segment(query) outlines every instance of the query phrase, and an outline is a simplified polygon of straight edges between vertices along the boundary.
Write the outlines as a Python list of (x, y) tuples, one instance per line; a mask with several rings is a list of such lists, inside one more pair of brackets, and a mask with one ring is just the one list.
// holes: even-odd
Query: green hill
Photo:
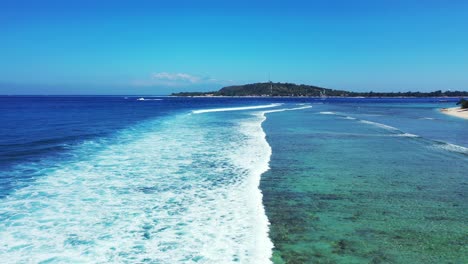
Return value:
[(328, 96), (335, 97), (415, 97), (449, 97), (468, 96), (468, 91), (448, 91), (444, 92), (440, 91), (430, 92), (371, 92), (354, 92), (324, 88), (316, 86), (308, 85), (303, 84), (299, 85), (291, 83), (268, 83), (257, 83), (241, 85), (229, 86), (223, 88), (218, 91), (206, 92), (189, 92), (173, 93), (172, 96), (284, 96), (299, 97), (303, 96), (312, 97)]
[(208, 92), (184, 92), (171, 94), (175, 96), (307, 96), (314, 97), (323, 95), (332, 96), (346, 96), (348, 92), (324, 88), (316, 86), (306, 85), (300, 85), (289, 83), (254, 83), (252, 84), (229, 86), (223, 88), (218, 91)]
[(344, 91), (337, 91), (320, 87), (307, 85), (298, 85), (290, 83), (254, 83), (256, 84), (251, 84), (232, 86), (225, 87), (219, 90), (216, 94), (224, 96), (319, 96), (323, 94), (336, 95), (343, 95), (347, 93)]

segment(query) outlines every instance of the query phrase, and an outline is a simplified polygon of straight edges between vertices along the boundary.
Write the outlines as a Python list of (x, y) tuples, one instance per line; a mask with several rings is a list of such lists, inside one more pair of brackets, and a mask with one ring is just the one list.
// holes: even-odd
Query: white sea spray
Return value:
[(271, 152), (261, 125), (266, 117), (255, 113), (249, 117), (231, 123), (232, 127), (215, 127), (209, 126), (217, 117), (206, 115), (180, 115), (164, 123), (149, 123), (141, 128), (135, 128), (124, 131), (109, 144), (98, 148), (92, 144), (85, 144), (75, 152), (76, 159), (54, 165), (55, 169), (40, 177), (32, 185), (16, 190), (0, 203), (0, 238), (0, 258), (13, 263), (50, 261), (63, 262), (94, 262), (103, 263), (152, 261), (159, 263), (229, 263), (233, 262), (250, 263), (270, 263), (273, 245), (268, 236), (269, 225), (262, 203), (262, 196), (259, 186), (261, 174), (267, 170)]

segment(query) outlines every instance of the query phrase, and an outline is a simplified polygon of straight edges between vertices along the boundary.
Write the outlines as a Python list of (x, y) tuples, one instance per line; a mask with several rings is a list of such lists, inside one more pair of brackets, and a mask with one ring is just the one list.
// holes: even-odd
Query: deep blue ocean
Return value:
[[(347, 231), (328, 230), (325, 223), (346, 224), (343, 216), (321, 215), (322, 219), (329, 218), (323, 225), (315, 226), (314, 217), (299, 221), (284, 218), (286, 211), (291, 216), (299, 212), (316, 210), (313, 199), (307, 204), (294, 204), (294, 199), (305, 201), (301, 194), (340, 191), (360, 181), (337, 176), (337, 170), (367, 176), (366, 187), (372, 190), (394, 188), (400, 192), (412, 184), (420, 186), (421, 182), (398, 186), (386, 181), (401, 176), (400, 183), (416, 175), (429, 191), (418, 198), (430, 199), (431, 195), (444, 193), (445, 201), (458, 206), (457, 213), (445, 211), (455, 230), (466, 218), (468, 155), (468, 121), (439, 113), (441, 107), (452, 107), (458, 99), (396, 99), (334, 98), (324, 99), (302, 98), (203, 98), (147, 97), (143, 100), (133, 97), (44, 97), (0, 97), (0, 258), (5, 263), (256, 263), (305, 263), (291, 260), (320, 260), (320, 256), (306, 254), (317, 251), (325, 258), (340, 263), (363, 263), (376, 256), (354, 250), (334, 251), (333, 247), (337, 242), (340, 250), (344, 241), (326, 236)], [(411, 259), (420, 259), (413, 249), (410, 253), (389, 263), (403, 263)], [(322, 234), (313, 241), (292, 235), (296, 233)], [(314, 230), (284, 230), (285, 226), (314, 226)], [(325, 237), (331, 241), (329, 247), (319, 244)], [(292, 198), (286, 195), (294, 188), (299, 188)], [(425, 263), (435, 263), (441, 259), (436, 256)], [(331, 177), (336, 185), (324, 187)], [(343, 203), (341, 213), (353, 203)], [(410, 205), (417, 208), (418, 203), (411, 199)], [(391, 258), (395, 251), (388, 251), (386, 258)], [(444, 186), (444, 180), (457, 184)], [(462, 193), (456, 196), (445, 195), (449, 193)], [(408, 240), (417, 246), (419, 242)]]

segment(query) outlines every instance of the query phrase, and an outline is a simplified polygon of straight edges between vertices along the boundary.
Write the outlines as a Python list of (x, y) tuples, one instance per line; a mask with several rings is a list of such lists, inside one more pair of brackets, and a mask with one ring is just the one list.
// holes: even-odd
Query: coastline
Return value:
[(440, 109), (440, 112), (445, 114), (460, 118), (467, 119), (468, 119), (468, 109), (462, 109), (459, 107), (454, 107), (452, 108), (444, 108)]
[[(340, 98), (346, 98), (369, 99), (405, 99), (405, 98), (409, 99), (426, 98), (441, 99), (440, 102), (446, 102), (450, 99), (459, 99), (459, 96), (447, 96), (443, 97), (433, 96), (423, 96), (419, 97), (415, 96), (327, 96), (323, 97), (319, 96), (280, 96), (258, 95), (167, 95), (164, 97), (185, 98), (243, 98), (300, 98), (310, 98), (317, 99)], [(138, 95), (131, 95), (136, 97)], [(161, 96), (156, 96), (159, 97)]]

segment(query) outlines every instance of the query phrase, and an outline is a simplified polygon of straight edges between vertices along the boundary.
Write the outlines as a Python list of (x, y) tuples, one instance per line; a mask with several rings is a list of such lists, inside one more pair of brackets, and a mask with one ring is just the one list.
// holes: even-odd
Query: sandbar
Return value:
[(461, 118), (468, 119), (468, 108), (466, 109), (462, 109), (459, 107), (454, 107), (452, 108), (443, 108), (440, 110), (442, 113), (457, 117)]

